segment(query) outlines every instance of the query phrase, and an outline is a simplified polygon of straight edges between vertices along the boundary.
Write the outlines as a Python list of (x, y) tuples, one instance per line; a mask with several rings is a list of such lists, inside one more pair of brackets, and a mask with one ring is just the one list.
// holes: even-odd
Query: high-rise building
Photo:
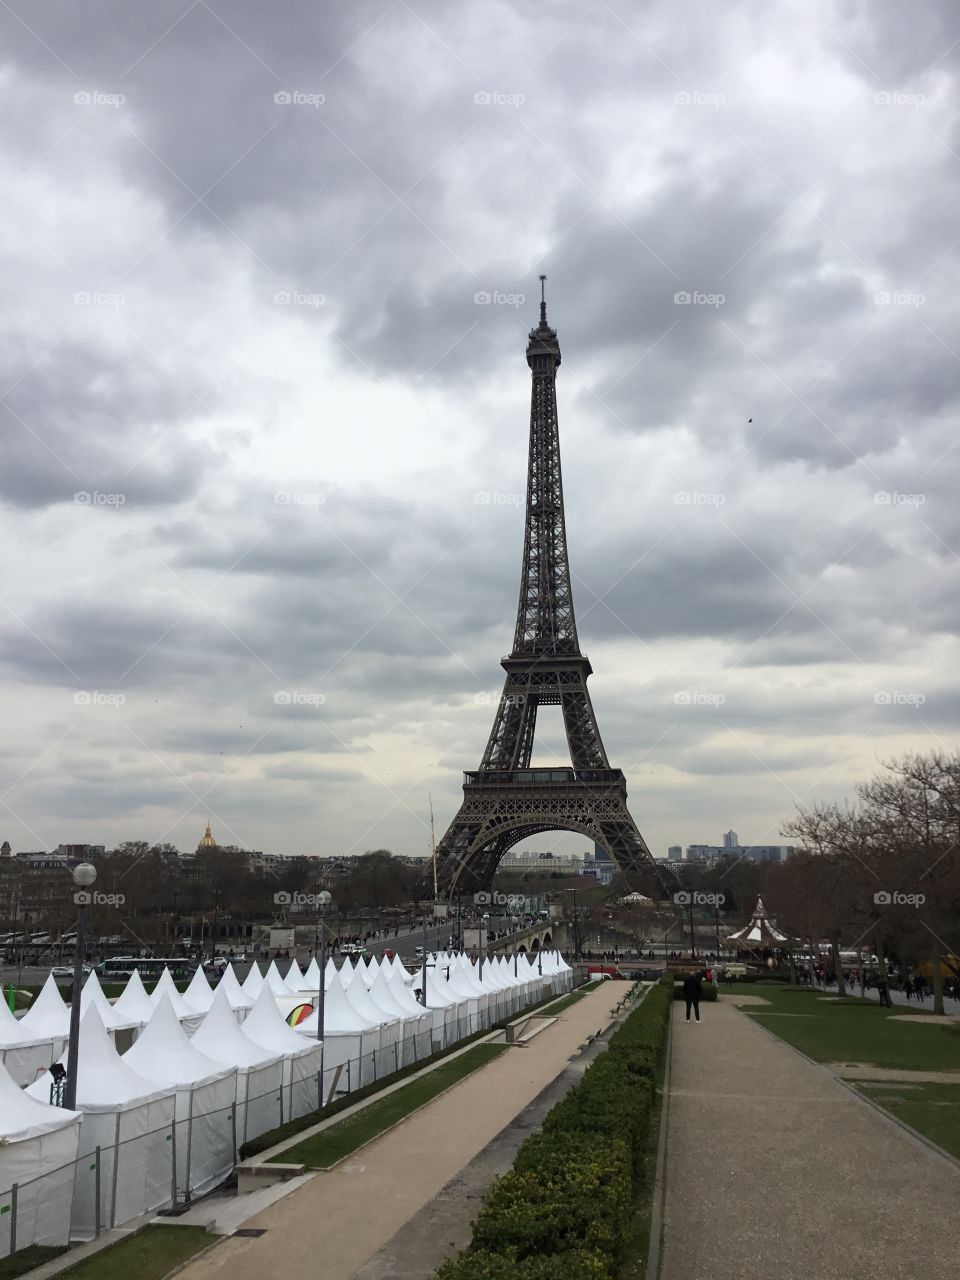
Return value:
[(735, 849), (739, 848), (739, 835), (732, 829), (723, 834), (723, 845), (724, 849)]

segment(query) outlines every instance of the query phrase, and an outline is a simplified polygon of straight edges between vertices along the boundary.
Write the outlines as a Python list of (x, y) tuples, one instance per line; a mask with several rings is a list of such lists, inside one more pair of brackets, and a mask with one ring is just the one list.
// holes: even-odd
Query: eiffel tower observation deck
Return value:
[[(488, 890), (502, 856), (521, 839), (548, 830), (574, 831), (604, 848), (634, 888), (653, 889), (659, 880), (658, 869), (627, 807), (626, 781), (621, 770), (610, 766), (587, 687), (592, 665), (579, 648), (571, 585), (564, 510), (555, 377), (562, 358), (556, 332), (547, 321), (544, 279), (541, 275), (540, 323), (529, 334), (526, 356), (532, 379), (525, 531), (518, 611), (512, 652), (500, 662), (507, 676), (494, 722), (479, 768), (464, 774), (463, 803), (437, 847), (437, 883), (448, 893)], [(531, 764), (538, 706), (560, 705), (571, 762), (571, 767), (533, 768)]]

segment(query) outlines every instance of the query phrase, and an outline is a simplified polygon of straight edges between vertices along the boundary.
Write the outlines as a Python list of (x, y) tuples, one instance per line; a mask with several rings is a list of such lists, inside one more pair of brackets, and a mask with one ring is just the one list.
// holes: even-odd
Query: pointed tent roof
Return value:
[(761, 896), (758, 897), (751, 920), (748, 925), (728, 936), (724, 941), (725, 945), (735, 948), (752, 949), (775, 949), (787, 941), (787, 936), (774, 927), (767, 916)]
[(60, 994), (51, 972), (41, 991), (22, 1019), (20, 1025), (32, 1035), (44, 1038), (69, 1036), (70, 1011)]
[(276, 1063), (283, 1056), (281, 1051), (269, 1051), (245, 1034), (235, 1017), (226, 992), (218, 992), (215, 996), (211, 1007), (199, 1029), (194, 1033), (191, 1043), (199, 1050), (217, 1060), (233, 1064), (242, 1069), (256, 1068)]
[[(77, 1101), (80, 1111), (115, 1112), (172, 1094), (172, 1086), (158, 1088), (156, 1082), (146, 1079), (118, 1054), (103, 1022), (98, 1007), (91, 1003), (81, 1018), (78, 1050)], [(52, 1078), (48, 1070), (25, 1090), (29, 1096), (41, 1102), (49, 1099)], [(67, 1065), (66, 1050), (59, 1060), (62, 1067)]]
[(383, 1011), (387, 1019), (394, 1019), (398, 1017), (406, 1021), (410, 1021), (423, 1015), (425, 1011), (421, 1005), (415, 1013), (400, 1003), (383, 973), (378, 971), (374, 980), (368, 991), (370, 999), (374, 1006)]
[[(10, 1010), (5, 999), (0, 998), (0, 1049), (37, 1042), (36, 1036), (31, 1034), (28, 1028), (24, 1027), (22, 1021), (17, 1019)], [(41, 1039), (49, 1039), (49, 1037), (41, 1037)]]
[[(380, 1018), (378, 1014), (375, 1021), (359, 1012), (347, 999), (347, 995), (338, 978), (325, 985), (324, 1018), (323, 1033), (325, 1037), (331, 1035), (356, 1035), (373, 1030), (379, 1026)], [(318, 1012), (316, 1010), (295, 1028), (297, 1033), (316, 1039), (318, 1028)]]
[(279, 972), (275, 959), (270, 962), (263, 981), (271, 990), (276, 995), (288, 996), (293, 994), (293, 989), (284, 981)]
[(104, 994), (96, 973), (92, 970), (83, 986), (81, 993), (81, 1017), (91, 1005), (98, 1009), (103, 1024), (108, 1030), (127, 1029), (141, 1025), (140, 1019), (131, 1016), (110, 1003)]
[(241, 987), (244, 994), (250, 999), (252, 1008), (252, 1002), (256, 999), (264, 982), (264, 979), (259, 967), (259, 964), (255, 959)]
[(149, 996), (151, 1002), (155, 1007), (165, 994), (169, 997), (175, 1012), (180, 1020), (203, 1017), (202, 1011), (191, 1005), (178, 991), (168, 968), (165, 965), (161, 976), (156, 986)]
[(124, 1061), (149, 1080), (182, 1088), (190, 1088), (221, 1079), (235, 1072), (236, 1067), (213, 1059), (202, 1053), (185, 1034), (175, 1013), (169, 997), (165, 992), (157, 1005), (153, 1016), (132, 1046), (123, 1056)]
[(353, 975), (345, 989), (346, 1001), (368, 1021), (376, 1025), (393, 1025), (400, 1020), (400, 1013), (389, 1014), (373, 1002), (360, 974), (354, 970)]
[(311, 989), (304, 985), (304, 976), (295, 957), (291, 963), (283, 979), (291, 992), (296, 993)]
[(184, 999), (200, 1013), (207, 1013), (214, 999), (214, 994), (202, 966), (198, 965), (184, 994)]
[(265, 985), (243, 1024), (243, 1033), (261, 1048), (289, 1056), (304, 1056), (317, 1046), (316, 1039), (312, 1044), (288, 1025), (278, 1008), (272, 992)]
[(151, 1000), (144, 986), (138, 970), (135, 969), (128, 980), (124, 990), (114, 1006), (116, 1010), (126, 1017), (136, 1020), (138, 1024), (143, 1025), (150, 1021), (157, 1007)]
[(233, 1009), (252, 1009), (253, 999), (245, 992), (238, 979), (232, 965), (228, 964), (220, 978), (217, 990), (223, 989)]
[(4, 1065), (0, 1061), (0, 1145), (21, 1142), (80, 1123), (80, 1112), (49, 1105), (49, 1091), (46, 1098), (37, 1099), (19, 1087), (12, 1078)]
[(316, 957), (312, 957), (310, 962), (303, 976), (303, 985), (300, 990), (309, 991), (318, 991), (320, 982), (320, 972), (318, 963)]

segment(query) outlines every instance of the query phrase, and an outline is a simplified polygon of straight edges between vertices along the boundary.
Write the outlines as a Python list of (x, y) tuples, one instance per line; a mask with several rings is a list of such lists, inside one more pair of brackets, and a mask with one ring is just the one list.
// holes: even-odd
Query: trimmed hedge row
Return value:
[[(718, 997), (718, 989), (716, 983), (710, 983), (704, 982), (702, 985), (700, 998), (702, 1003), (716, 1002)], [(674, 999), (684, 999), (683, 995), (682, 982), (676, 982), (674, 988)]]
[(630, 1235), (635, 1203), (641, 1187), (651, 1119), (654, 1110), (656, 1073), (663, 1054), (672, 995), (672, 977), (660, 982), (611, 1038), (607, 1050), (592, 1063), (577, 1086), (548, 1113), (541, 1132), (524, 1140), (511, 1170), (492, 1185), (475, 1223), (471, 1246), (439, 1269), (436, 1280), (599, 1280), (610, 1280), (623, 1258)]

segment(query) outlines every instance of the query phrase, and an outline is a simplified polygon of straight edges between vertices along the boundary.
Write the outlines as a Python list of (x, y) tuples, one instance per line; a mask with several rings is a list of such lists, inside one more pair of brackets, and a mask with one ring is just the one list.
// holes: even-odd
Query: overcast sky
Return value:
[[(511, 642), (519, 581), (529, 404), (526, 333), (536, 321), (537, 273), (547, 272), (549, 313), (564, 352), (558, 391), (570, 550), (581, 645), (593, 662), (592, 696), (610, 759), (626, 771), (631, 809), (651, 847), (716, 841), (731, 824), (750, 842), (776, 842), (797, 801), (841, 798), (892, 753), (955, 745), (958, 726), (960, 287), (959, 10), (953, 0), (838, 0), (555, 4), (176, 0), (138, 6), (116, 0), (5, 0), (0, 10), (2, 502), (0, 832), (17, 849), (140, 838), (192, 847), (209, 819), (219, 840), (277, 852), (427, 851), (429, 792), (441, 832), (458, 806), (462, 770), (479, 764)], [(535, 764), (563, 759), (559, 720), (542, 713)]]

